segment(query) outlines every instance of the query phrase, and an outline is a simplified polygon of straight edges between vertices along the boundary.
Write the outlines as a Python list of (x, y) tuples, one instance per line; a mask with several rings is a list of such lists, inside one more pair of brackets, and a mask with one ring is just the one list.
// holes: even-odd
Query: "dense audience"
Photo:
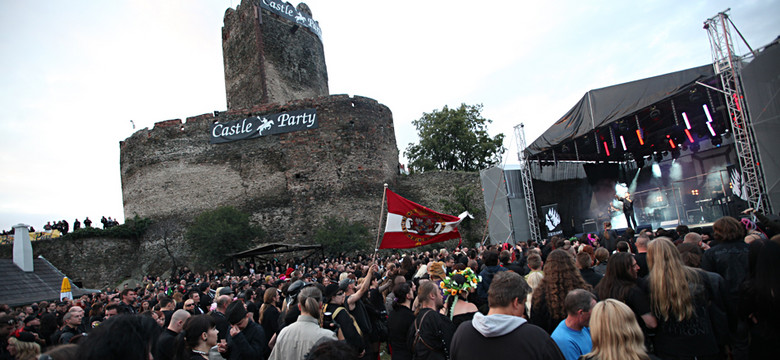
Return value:
[[(631, 231), (621, 235), (607, 226), (603, 233), (567, 239), (553, 237), (547, 241), (423, 251), (394, 252), (380, 257), (352, 256), (318, 259), (276, 259), (265, 263), (243, 263), (236, 268), (195, 272), (185, 267), (167, 278), (147, 276), (141, 283), (61, 301), (35, 303), (13, 309), (0, 304), (0, 359), (378, 359), (383, 352), (393, 359), (491, 359), (500, 357), (538, 359), (771, 359), (780, 336), (780, 235), (753, 222), (724, 217), (714, 223), (712, 235), (693, 229)], [(606, 239), (611, 251), (599, 239)]]

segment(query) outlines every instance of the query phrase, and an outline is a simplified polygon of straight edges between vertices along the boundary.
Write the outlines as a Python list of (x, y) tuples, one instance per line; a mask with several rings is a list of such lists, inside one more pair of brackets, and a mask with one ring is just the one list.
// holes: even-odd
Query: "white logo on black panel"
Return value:
[(554, 208), (549, 208), (545, 216), (546, 221), (546, 225), (549, 231), (553, 231), (560, 223), (561, 221), (560, 216), (556, 209)]

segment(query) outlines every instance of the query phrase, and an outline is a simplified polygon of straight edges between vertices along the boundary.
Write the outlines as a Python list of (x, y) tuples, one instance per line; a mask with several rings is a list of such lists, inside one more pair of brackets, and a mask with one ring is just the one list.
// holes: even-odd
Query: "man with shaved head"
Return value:
[(171, 320), (168, 326), (160, 335), (157, 342), (157, 352), (154, 356), (154, 359), (158, 359), (169, 360), (173, 359), (175, 351), (175, 340), (177, 336), (182, 330), (184, 323), (191, 315), (188, 311), (181, 309), (176, 311), (171, 315)]
[(217, 306), (215, 310), (211, 311), (210, 314), (214, 319), (216, 323), (216, 329), (219, 331), (218, 336), (219, 341), (229, 338), (229, 334), (230, 324), (225, 314), (228, 307), (232, 301), (232, 297), (229, 295), (221, 295), (216, 298), (216, 302)]

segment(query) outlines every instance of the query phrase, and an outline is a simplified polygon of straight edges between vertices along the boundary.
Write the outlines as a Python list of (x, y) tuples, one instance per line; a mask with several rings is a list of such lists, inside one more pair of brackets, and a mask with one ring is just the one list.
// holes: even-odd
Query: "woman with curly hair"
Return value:
[(575, 264), (575, 260), (566, 250), (556, 249), (549, 254), (543, 268), (544, 276), (540, 284), (534, 291), (532, 301), (532, 309), (530, 323), (542, 327), (548, 334), (552, 333), (560, 322), (568, 316), (564, 306), (564, 300), (569, 291), (576, 289), (592, 290), (591, 286), (585, 282)]
[(590, 321), (590, 332), (593, 346), (592, 351), (580, 357), (580, 359), (587, 360), (651, 360), (645, 349), (643, 334), (636, 320), (633, 312), (628, 306), (621, 302), (613, 299), (607, 299), (596, 304), (592, 310)]
[(722, 299), (713, 292), (708, 275), (700, 270), (685, 266), (677, 249), (668, 238), (660, 237), (649, 243), (647, 255), (649, 270), (649, 290), (652, 310), (659, 323), (654, 340), (656, 355), (662, 358), (678, 359), (682, 358), (715, 359), (723, 359), (716, 337), (714, 326), (728, 326), (724, 324), (713, 325), (708, 307), (722, 304)]

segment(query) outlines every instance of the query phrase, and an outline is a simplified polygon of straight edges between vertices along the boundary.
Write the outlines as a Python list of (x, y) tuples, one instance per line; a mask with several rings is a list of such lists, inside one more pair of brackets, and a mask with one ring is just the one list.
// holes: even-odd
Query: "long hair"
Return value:
[(586, 358), (593, 358), (601, 360), (645, 360), (649, 359), (644, 347), (644, 339), (642, 331), (637, 322), (634, 313), (625, 303), (612, 299), (607, 299), (596, 304), (592, 310), (590, 322), (590, 330), (593, 347), (591, 352), (585, 355)]
[(694, 316), (694, 304), (688, 282), (697, 281), (695, 270), (684, 265), (677, 249), (668, 237), (660, 237), (652, 241), (648, 246), (647, 258), (649, 270), (649, 280), (651, 305), (654, 312), (659, 318), (666, 320), (672, 319), (679, 322)]
[(532, 308), (537, 308), (541, 304), (542, 296), (544, 296), (546, 304), (553, 318), (561, 319), (566, 317), (567, 315), (564, 305), (565, 298), (569, 291), (576, 289), (582, 289), (591, 290), (591, 286), (585, 282), (575, 265), (575, 261), (571, 254), (564, 250), (560, 249), (556, 249), (549, 254), (543, 268), (544, 276), (540, 284), (534, 291)]
[(632, 260), (633, 256), (629, 253), (623, 252), (619, 252), (612, 255), (608, 261), (605, 275), (598, 284), (595, 289), (599, 298), (602, 299), (613, 298), (626, 303), (628, 293), (631, 288), (635, 286), (636, 276), (632, 271), (633, 262)]
[(405, 282), (395, 285), (393, 292), (395, 299), (392, 306), (394, 310), (398, 310), (404, 305), (402, 305), (406, 300), (406, 296), (412, 291), (411, 286), (409, 282)]
[(313, 286), (309, 286), (300, 291), (298, 298), (298, 303), (300, 306), (301, 313), (305, 313), (317, 319), (321, 318), (320, 317), (320, 309), (322, 305), (322, 293), (317, 287)]
[(162, 329), (151, 317), (125, 314), (114, 316), (103, 322), (79, 342), (78, 359), (92, 360), (103, 359), (134, 360), (147, 360), (150, 354), (154, 354), (156, 350), (157, 339)]
[(8, 342), (9, 344), (13, 344), (16, 348), (17, 352), (15, 359), (24, 360), (36, 360), (41, 353), (41, 348), (39, 344), (34, 342), (29, 342), (21, 341), (14, 337), (9, 337)]
[(274, 301), (277, 293), (277, 289), (272, 287), (267, 289), (264, 293), (263, 298), (263, 303), (260, 308), (259, 311), (260, 314), (258, 319), (258, 323), (262, 323), (265, 312), (270, 306), (275, 306)]
[(180, 359), (182, 360), (190, 358), (189, 353), (192, 349), (198, 346), (201, 339), (201, 335), (211, 329), (216, 327), (216, 322), (212, 316), (205, 314), (190, 316), (185, 322), (181, 331), (176, 338), (176, 350), (174, 359)]

